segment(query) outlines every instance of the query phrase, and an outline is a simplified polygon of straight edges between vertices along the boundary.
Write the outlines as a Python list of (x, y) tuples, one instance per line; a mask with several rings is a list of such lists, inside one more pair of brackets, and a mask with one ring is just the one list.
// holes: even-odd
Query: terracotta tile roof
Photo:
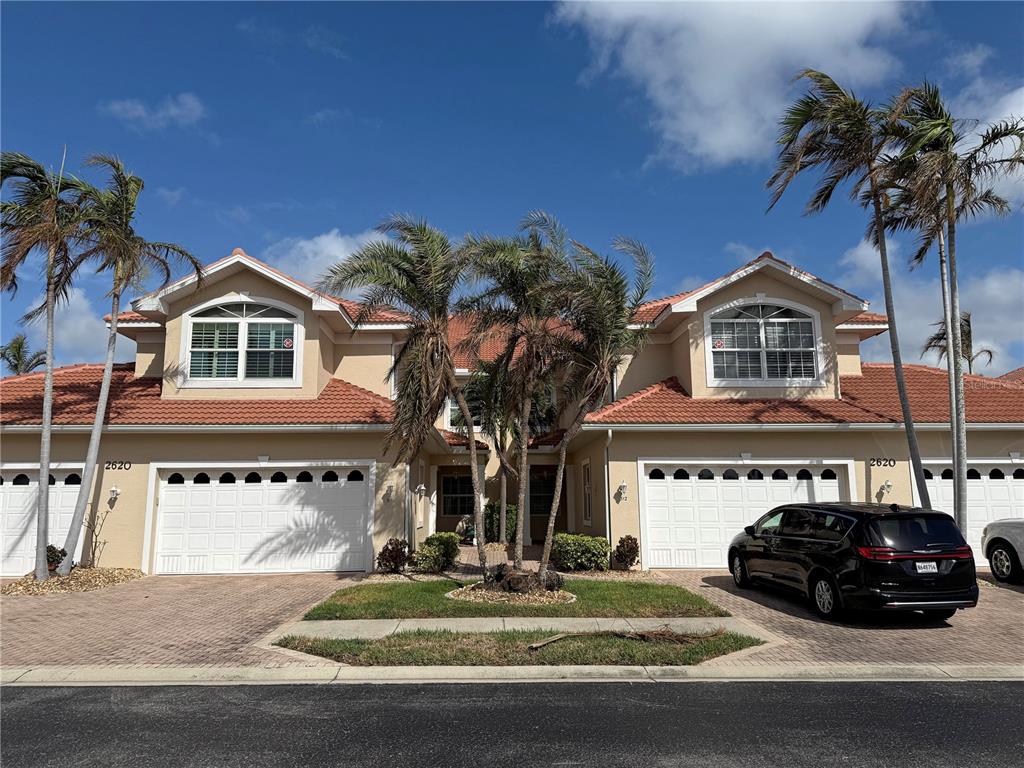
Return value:
[[(469, 442), (467, 436), (445, 429), (438, 430), (449, 446), (456, 447), (461, 447), (468, 448)], [(476, 440), (477, 450), (488, 451), (489, 447), (486, 443), (480, 440)]]
[[(133, 311), (125, 311), (118, 314), (118, 323), (129, 322), (153, 322), (150, 318)], [(112, 316), (108, 313), (103, 318), (104, 322), (109, 322)]]
[(887, 315), (870, 312), (863, 312), (846, 321), (842, 324), (873, 324), (888, 323)]
[[(472, 329), (472, 318), (462, 315), (454, 315), (448, 320), (449, 342), (453, 355), (454, 362), (457, 369), (470, 369), (474, 367), (475, 360), (473, 355), (459, 348), (462, 343), (470, 336)], [(479, 358), (487, 362), (492, 361), (503, 351), (505, 344), (505, 339), (500, 336), (492, 336), (483, 342), (478, 350)]]
[[(229, 400), (161, 399), (161, 379), (152, 377), (138, 378), (134, 377), (134, 364), (118, 364), (114, 369), (107, 423), (117, 425), (226, 425), (387, 424), (392, 417), (393, 405), (391, 400), (339, 379), (332, 379), (316, 399), (263, 399)], [(90, 364), (60, 368), (55, 371), (55, 393), (54, 423), (60, 425), (92, 424), (103, 366)], [(40, 424), (41, 418), (43, 372), (0, 379), (0, 424), (5, 426)]]
[[(615, 402), (587, 416), (588, 423), (609, 424), (733, 424), (900, 423), (902, 419), (892, 366), (888, 364), (864, 364), (862, 376), (841, 376), (842, 399), (764, 399), (692, 398), (675, 378), (665, 380)], [(1024, 423), (1024, 388), (978, 376), (966, 376), (965, 383), (968, 421), (984, 423)], [(948, 421), (948, 389), (945, 371), (921, 365), (905, 365), (905, 370), (913, 414), (918, 423), (936, 423)]]
[(1024, 366), (1021, 367), (1008, 372), (996, 378), (997, 381), (1018, 386), (1024, 386)]

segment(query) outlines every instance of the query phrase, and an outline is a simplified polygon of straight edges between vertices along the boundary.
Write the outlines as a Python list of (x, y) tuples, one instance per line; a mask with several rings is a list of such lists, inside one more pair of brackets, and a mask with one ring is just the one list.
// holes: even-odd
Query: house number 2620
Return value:
[(896, 460), (887, 458), (870, 458), (870, 466), (888, 467), (892, 467), (896, 466)]
[(109, 461), (105, 463), (104, 468), (107, 470), (130, 470), (132, 466), (132, 462), (128, 461)]

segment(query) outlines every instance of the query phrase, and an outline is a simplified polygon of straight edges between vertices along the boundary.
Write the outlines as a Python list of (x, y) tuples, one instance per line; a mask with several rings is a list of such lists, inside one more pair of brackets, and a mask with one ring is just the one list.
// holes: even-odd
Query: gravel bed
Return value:
[(36, 581), (34, 574), (29, 574), (5, 585), (0, 589), (0, 595), (40, 595), (94, 591), (141, 578), (145, 575), (139, 569), (121, 568), (91, 568), (75, 567), (68, 576), (51, 575), (45, 582)]

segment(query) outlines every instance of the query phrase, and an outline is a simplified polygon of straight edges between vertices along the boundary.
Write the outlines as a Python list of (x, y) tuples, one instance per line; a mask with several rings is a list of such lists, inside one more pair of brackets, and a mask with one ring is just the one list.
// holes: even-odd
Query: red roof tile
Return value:
[[(107, 423), (117, 425), (232, 425), (387, 424), (392, 417), (393, 405), (391, 400), (339, 379), (332, 379), (316, 399), (243, 399), (223, 400), (161, 399), (162, 380), (153, 377), (135, 378), (133, 364), (115, 365), (110, 396)], [(83, 425), (92, 423), (102, 372), (102, 365), (80, 365), (56, 369), (54, 382), (55, 396), (54, 423), (60, 425)], [(43, 372), (0, 380), (0, 422), (3, 426), (40, 424), (41, 418)]]
[(1018, 386), (1024, 386), (1024, 366), (1021, 367), (1008, 372), (996, 378), (996, 380), (1006, 383)]
[[(892, 366), (888, 364), (864, 364), (862, 376), (841, 376), (842, 399), (762, 399), (692, 398), (675, 378), (665, 380), (613, 403), (587, 417), (588, 423), (609, 424), (763, 424), (844, 423), (900, 423), (902, 419)], [(968, 421), (986, 423), (1024, 423), (1024, 388), (978, 376), (966, 376), (965, 383)], [(938, 423), (948, 421), (948, 389), (945, 371), (920, 365), (904, 365), (914, 419), (921, 423)]]
[[(125, 311), (118, 314), (118, 323), (145, 322), (153, 322), (150, 318), (133, 311)], [(112, 316), (108, 313), (103, 318), (105, 322), (109, 322)]]
[(888, 319), (886, 315), (870, 312), (863, 312), (847, 320), (843, 324), (888, 324)]
[[(449, 446), (468, 448), (469, 442), (467, 436), (445, 429), (438, 430)], [(489, 450), (489, 446), (484, 442), (480, 440), (476, 440), (477, 449), (485, 451)]]

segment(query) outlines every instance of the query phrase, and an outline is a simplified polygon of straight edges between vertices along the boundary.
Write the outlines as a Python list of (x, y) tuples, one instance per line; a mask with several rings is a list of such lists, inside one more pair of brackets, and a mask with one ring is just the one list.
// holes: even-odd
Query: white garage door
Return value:
[(155, 572), (164, 574), (329, 571), (365, 571), (367, 564), (368, 525), (371, 521), (369, 467), (349, 467), (200, 469), (161, 472), (158, 512)]
[(646, 567), (657, 568), (691, 567), (727, 567), (727, 545), (737, 533), (770, 509), (785, 503), (840, 500), (846, 498), (845, 466), (768, 466), (764, 467), (678, 464), (645, 464), (645, 545), (647, 556)]
[[(980, 565), (984, 563), (981, 543), (982, 529), (991, 521), (1008, 518), (1024, 518), (1024, 469), (1019, 465), (993, 463), (978, 464), (972, 463), (968, 465), (967, 489), (967, 530), (964, 537), (973, 549)], [(933, 508), (953, 514), (953, 470), (950, 464), (930, 464), (924, 469)]]
[[(35, 560), (38, 483), (38, 470), (4, 470), (0, 475), (0, 576), (22, 576), (34, 570)], [(49, 521), (49, 542), (62, 547), (68, 532), (81, 483), (80, 471), (55, 471), (50, 474)], [(74, 560), (79, 560), (83, 542), (81, 536)]]

